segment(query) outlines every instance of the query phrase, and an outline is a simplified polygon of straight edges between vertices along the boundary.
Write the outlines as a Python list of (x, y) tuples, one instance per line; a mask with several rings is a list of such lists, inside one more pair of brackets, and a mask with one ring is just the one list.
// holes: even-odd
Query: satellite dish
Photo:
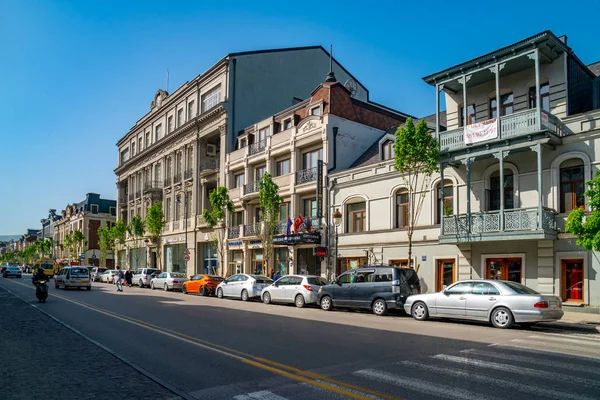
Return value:
[(344, 86), (350, 93), (353, 98), (356, 95), (358, 87), (356, 82), (354, 79), (350, 78), (345, 82)]

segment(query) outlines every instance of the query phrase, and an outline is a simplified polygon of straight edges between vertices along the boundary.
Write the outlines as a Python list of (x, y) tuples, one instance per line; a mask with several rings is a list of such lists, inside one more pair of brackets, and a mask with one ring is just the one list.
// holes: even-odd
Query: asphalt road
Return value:
[[(298, 309), (292, 305), (265, 305), (261, 303), (210, 298), (137, 288), (125, 288), (123, 293), (117, 293), (113, 285), (96, 283), (92, 291), (54, 290), (52, 283), (48, 302), (38, 307), (119, 355), (158, 380), (176, 388), (183, 397), (205, 399), (271, 399), (401, 398), (408, 399), (446, 398), (458, 399), (600, 399), (600, 335), (554, 329), (550, 325), (528, 329), (497, 330), (484, 324), (427, 321), (419, 322), (399, 314), (379, 318), (369, 313), (345, 311), (325, 312), (316, 308)], [(23, 299), (34, 302), (34, 289), (28, 278), (0, 281), (0, 285)]]

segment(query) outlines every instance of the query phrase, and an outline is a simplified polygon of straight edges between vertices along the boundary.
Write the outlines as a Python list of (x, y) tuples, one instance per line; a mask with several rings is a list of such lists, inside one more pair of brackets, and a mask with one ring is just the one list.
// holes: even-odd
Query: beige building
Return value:
[[(432, 179), (413, 239), (413, 266), (418, 266), (424, 292), (436, 291), (458, 279), (473, 278), (489, 278), (515, 280), (543, 293), (562, 296), (567, 305), (600, 304), (600, 283), (597, 278), (600, 267), (596, 254), (576, 246), (574, 236), (564, 233), (565, 219), (574, 207), (588, 208), (588, 200), (584, 195), (584, 185), (599, 169), (600, 106), (597, 102), (599, 79), (569, 48), (564, 37), (560, 39), (548, 31), (424, 78), (427, 83), (444, 92), (447, 112), (447, 130), (439, 129), (441, 171)], [(339, 237), (338, 272), (365, 263), (407, 264), (406, 194), (402, 178), (394, 169), (392, 160), (387, 160), (385, 144), (394, 140), (393, 136), (383, 136), (352, 169), (334, 174), (333, 204), (331, 210), (338, 208), (343, 214)], [(355, 218), (362, 221), (357, 230), (351, 221)]]

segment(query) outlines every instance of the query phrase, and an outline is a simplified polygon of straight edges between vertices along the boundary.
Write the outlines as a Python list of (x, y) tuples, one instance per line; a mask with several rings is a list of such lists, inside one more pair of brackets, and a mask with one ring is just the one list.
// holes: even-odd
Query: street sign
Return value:
[(187, 256), (185, 255), (189, 256), (190, 254), (190, 252), (188, 248), (186, 248), (183, 253), (184, 256)]
[(95, 260), (97, 258), (96, 254), (93, 254), (91, 258)]
[(187, 263), (190, 259), (190, 258), (189, 254), (185, 254), (183, 257), (183, 260)]
[(81, 252), (83, 253), (80, 253), (80, 257), (83, 258), (85, 258), (85, 254), (86, 256), (85, 252)]

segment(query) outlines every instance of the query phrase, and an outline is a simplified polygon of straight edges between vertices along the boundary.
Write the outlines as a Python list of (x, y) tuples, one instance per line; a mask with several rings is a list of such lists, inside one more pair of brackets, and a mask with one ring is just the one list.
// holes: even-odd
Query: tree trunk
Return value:
[(408, 231), (408, 267), (410, 268), (412, 260), (412, 238), (413, 232)]

